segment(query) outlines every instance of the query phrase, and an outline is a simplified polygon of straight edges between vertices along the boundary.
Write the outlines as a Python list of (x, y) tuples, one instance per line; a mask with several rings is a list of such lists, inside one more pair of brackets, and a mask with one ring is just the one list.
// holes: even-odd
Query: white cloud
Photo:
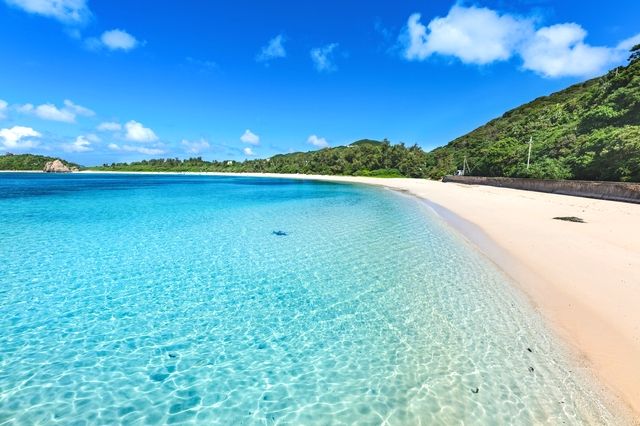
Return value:
[(66, 152), (85, 152), (92, 151), (91, 142), (98, 142), (99, 140), (96, 135), (91, 134), (84, 136), (81, 135), (77, 137), (74, 142), (67, 144), (62, 144), (62, 149)]
[(38, 138), (42, 135), (37, 131), (29, 127), (17, 126), (10, 128), (0, 129), (0, 133), (1, 147), (5, 149), (23, 149), (32, 148), (38, 145), (38, 142), (29, 138)]
[(8, 105), (9, 104), (5, 101), (1, 99), (0, 100), (0, 120), (2, 120), (6, 118), (6, 113)]
[(141, 123), (131, 120), (125, 124), (126, 131), (125, 138), (128, 140), (138, 142), (152, 142), (158, 140), (158, 138), (152, 129), (144, 127)]
[(210, 144), (204, 139), (202, 139), (195, 141), (189, 141), (184, 138), (181, 142), (181, 144), (185, 149), (186, 152), (192, 154), (197, 154), (206, 151), (210, 148)]
[(420, 22), (420, 14), (414, 14), (409, 17), (407, 26), (408, 44), (405, 51), (405, 57), (410, 60), (423, 60), (434, 54), (458, 57), (464, 63), (478, 64), (482, 65), (497, 61), (507, 60), (512, 56), (515, 48), (532, 29), (531, 21), (505, 14), (501, 15), (497, 12), (487, 8), (467, 7), (453, 5), (447, 16), (434, 18), (426, 27)]
[(113, 131), (111, 132), (119, 131), (123, 128), (122, 127), (119, 123), (115, 122), (103, 122), (97, 126), (97, 130), (100, 131), (106, 132), (107, 131)]
[(317, 147), (324, 148), (329, 146), (329, 145), (326, 139), (313, 134), (308, 137), (307, 142)]
[(247, 156), (254, 156), (255, 154), (251, 147), (245, 147), (243, 150), (244, 154)]
[(256, 60), (260, 62), (264, 62), (269, 61), (273, 59), (286, 57), (286, 52), (283, 44), (285, 40), (284, 36), (280, 34), (271, 39), (266, 46), (263, 47), (260, 53), (256, 56)]
[(317, 71), (322, 72), (331, 72), (336, 70), (337, 68), (333, 62), (332, 57), (334, 50), (338, 47), (338, 43), (332, 43), (325, 46), (319, 48), (315, 48), (310, 51), (310, 55)]
[(135, 48), (140, 44), (138, 40), (130, 34), (124, 30), (120, 29), (113, 29), (115, 30), (106, 31), (101, 35), (100, 40), (102, 44), (107, 48), (111, 50), (121, 50), (128, 51)]
[(74, 113), (77, 115), (87, 116), (87, 117), (96, 115), (94, 114), (96, 113), (88, 108), (78, 105), (67, 99), (68, 100), (64, 100), (65, 109)]
[(69, 100), (64, 100), (64, 107), (60, 108), (53, 104), (49, 103), (36, 106), (29, 103), (17, 106), (17, 111), (26, 114), (31, 114), (45, 120), (74, 123), (77, 115), (91, 116), (95, 114), (93, 111), (85, 107), (75, 104)]
[(27, 12), (44, 16), (54, 18), (64, 23), (79, 23), (83, 21), (90, 15), (90, 11), (87, 6), (86, 0), (4, 0), (7, 3), (22, 9)]
[(114, 143), (108, 144), (108, 148), (114, 151), (129, 152), (135, 152), (140, 153), (146, 155), (156, 155), (165, 153), (165, 151), (161, 149), (157, 148), (150, 148), (137, 146), (125, 145), (120, 146)]
[(19, 112), (27, 114), (32, 114), (40, 118), (45, 120), (65, 122), (74, 124), (76, 115), (72, 112), (64, 108), (60, 109), (53, 104), (48, 103), (37, 106), (30, 104), (21, 105), (17, 108)]
[(254, 145), (258, 145), (260, 141), (260, 140), (259, 136), (255, 134), (248, 129), (246, 129), (244, 133), (240, 138), (241, 142), (248, 143)]
[(419, 14), (414, 14), (409, 17), (406, 29), (401, 37), (404, 41), (404, 57), (409, 60), (424, 60), (435, 54), (454, 57), (467, 64), (485, 65), (498, 61), (505, 61), (517, 55), (523, 60), (523, 69), (533, 71), (545, 77), (590, 77), (603, 72), (612, 66), (623, 62), (626, 57), (626, 51), (635, 43), (640, 42), (640, 34), (623, 41), (615, 47), (592, 46), (584, 42), (588, 33), (579, 25), (574, 23), (564, 23), (536, 29), (533, 20), (492, 10), (487, 8), (469, 7), (454, 5), (445, 17), (435, 17), (426, 26), (421, 23)]
[(573, 23), (560, 24), (542, 28), (536, 31), (535, 35), (528, 41), (522, 49), (521, 54), (523, 61), (523, 68), (536, 72), (546, 77), (559, 77), (568, 76), (585, 77), (594, 76), (604, 71), (615, 62), (621, 60), (621, 52), (616, 49), (605, 47), (594, 47), (584, 43), (587, 33), (580, 25)]
[(636, 34), (636, 35), (622, 41), (616, 46), (617, 49), (629, 52), (634, 46), (640, 44), (640, 34)]

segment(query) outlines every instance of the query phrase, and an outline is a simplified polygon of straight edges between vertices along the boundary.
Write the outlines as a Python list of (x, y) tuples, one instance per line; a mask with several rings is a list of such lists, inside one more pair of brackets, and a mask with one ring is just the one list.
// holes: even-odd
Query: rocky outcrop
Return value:
[(45, 165), (43, 171), (47, 173), (70, 173), (71, 171), (63, 162), (58, 159), (56, 159), (56, 160), (48, 162), (47, 161)]

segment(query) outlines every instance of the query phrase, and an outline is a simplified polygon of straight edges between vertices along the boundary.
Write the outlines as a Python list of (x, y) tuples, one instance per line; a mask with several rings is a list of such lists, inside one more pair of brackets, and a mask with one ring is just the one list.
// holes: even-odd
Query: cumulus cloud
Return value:
[(620, 59), (621, 52), (616, 49), (605, 47), (594, 47), (584, 43), (587, 33), (581, 26), (573, 23), (560, 24), (542, 28), (536, 31), (535, 35), (524, 45), (520, 53), (524, 62), (523, 68), (536, 72), (546, 77), (579, 76), (592, 76), (602, 72), (608, 67)]
[(109, 150), (124, 152), (133, 152), (142, 154), (147, 155), (156, 155), (165, 153), (165, 151), (161, 149), (157, 148), (150, 148), (138, 146), (124, 145), (118, 145), (114, 143), (110, 143), (108, 146)]
[(0, 100), (0, 120), (2, 120), (6, 118), (6, 115), (8, 104), (7, 102), (1, 99)]
[(32, 114), (40, 118), (45, 120), (74, 123), (76, 117), (75, 113), (64, 108), (61, 109), (50, 103), (37, 106), (30, 104), (21, 105), (17, 108), (19, 112), (27, 114)]
[(125, 31), (120, 29), (113, 29), (115, 30), (106, 31), (102, 34), (100, 39), (104, 45), (106, 47), (111, 50), (122, 50), (127, 51), (132, 49), (138, 46), (139, 42), (132, 35)]
[(91, 144), (93, 142), (99, 142), (100, 140), (95, 134), (90, 134), (85, 136), (82, 135), (77, 137), (74, 142), (67, 144), (62, 144), (62, 149), (66, 152), (85, 152), (92, 151)]
[(337, 68), (333, 62), (332, 58), (334, 50), (338, 47), (338, 43), (332, 43), (325, 46), (319, 48), (315, 48), (310, 51), (310, 55), (315, 67), (317, 71), (322, 72), (331, 72), (336, 70)]
[(240, 139), (242, 142), (254, 145), (258, 145), (260, 141), (260, 140), (259, 136), (253, 133), (250, 129), (246, 129), (242, 136), (241, 135)]
[(622, 41), (616, 46), (618, 50), (626, 51), (626, 52), (630, 51), (633, 47), (639, 44), (640, 44), (640, 33), (633, 36), (631, 37)]
[(405, 57), (410, 60), (423, 60), (434, 54), (458, 57), (462, 62), (481, 65), (497, 61), (507, 60), (511, 57), (516, 46), (532, 29), (531, 21), (519, 18), (505, 14), (501, 15), (497, 12), (487, 8), (469, 7), (454, 5), (449, 12), (447, 16), (434, 18), (426, 27), (420, 21), (420, 14), (414, 14), (410, 16), (407, 24), (408, 44), (405, 53)]
[(198, 154), (202, 152), (206, 151), (210, 148), (210, 144), (204, 139), (202, 139), (195, 141), (191, 141), (184, 139), (181, 142), (181, 144), (187, 153), (194, 154)]
[(30, 138), (38, 138), (42, 135), (37, 131), (29, 127), (17, 126), (10, 128), (0, 129), (0, 140), (1, 144), (0, 147), (6, 150), (11, 149), (25, 149), (32, 148), (38, 145), (38, 142)]
[(623, 41), (615, 47), (591, 46), (585, 42), (587, 33), (580, 25), (573, 23), (564, 23), (536, 29), (533, 20), (488, 9), (471, 6), (454, 5), (445, 17), (435, 17), (426, 26), (420, 22), (420, 14), (413, 14), (409, 17), (406, 28), (401, 37), (404, 43), (404, 55), (406, 59), (421, 61), (435, 55), (454, 57), (466, 64), (484, 65), (518, 56), (523, 60), (523, 69), (533, 71), (545, 77), (588, 77), (593, 76), (624, 60), (627, 51), (635, 41), (640, 41), (640, 34)]
[(152, 129), (144, 127), (142, 123), (131, 120), (125, 124), (125, 131), (126, 129), (125, 139), (136, 142), (152, 142), (158, 140), (157, 136)]
[(122, 29), (115, 29), (103, 32), (99, 38), (93, 37), (89, 37), (83, 42), (88, 49), (96, 51), (104, 48), (113, 51), (119, 50), (127, 52), (145, 44), (146, 43), (138, 41), (133, 35)]
[(19, 8), (29, 13), (35, 14), (56, 19), (64, 23), (70, 24), (83, 22), (91, 14), (85, 0), (4, 0), (8, 4)]
[(107, 131), (115, 132), (116, 131), (120, 131), (122, 128), (121, 124), (120, 124), (116, 122), (103, 122), (97, 126), (97, 130), (100, 131), (106, 132)]
[(280, 34), (271, 39), (266, 46), (262, 47), (261, 51), (256, 57), (257, 62), (265, 62), (269, 61), (273, 59), (282, 58), (286, 57), (286, 51), (283, 45), (285, 41), (284, 35)]
[(329, 145), (326, 139), (313, 134), (308, 137), (307, 142), (317, 147), (322, 148), (328, 147)]
[(251, 147), (246, 147), (243, 149), (243, 153), (247, 156), (254, 156), (255, 154)]
[(85, 107), (75, 104), (69, 100), (65, 100), (64, 103), (65, 106), (60, 108), (53, 104), (48, 103), (36, 106), (29, 103), (17, 106), (17, 111), (26, 114), (31, 114), (45, 120), (74, 123), (77, 115), (90, 116), (95, 114), (93, 111)]

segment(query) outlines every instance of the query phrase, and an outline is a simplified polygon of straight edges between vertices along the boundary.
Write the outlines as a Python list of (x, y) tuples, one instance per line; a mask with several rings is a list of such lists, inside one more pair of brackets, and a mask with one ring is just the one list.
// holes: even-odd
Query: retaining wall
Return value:
[(442, 182), (450, 182), (477, 185), (484, 185), (558, 194), (636, 203), (640, 203), (640, 183), (631, 183), (596, 181), (558, 180), (550, 180), (519, 178), (491, 177), (461, 176), (445, 176)]

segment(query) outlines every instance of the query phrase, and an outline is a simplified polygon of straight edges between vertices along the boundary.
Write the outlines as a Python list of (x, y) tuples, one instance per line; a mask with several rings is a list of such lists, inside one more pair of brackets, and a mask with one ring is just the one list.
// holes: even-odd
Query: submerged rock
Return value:
[(48, 162), (45, 165), (43, 171), (47, 173), (70, 173), (71, 171), (63, 162), (58, 159), (56, 159), (56, 160)]

